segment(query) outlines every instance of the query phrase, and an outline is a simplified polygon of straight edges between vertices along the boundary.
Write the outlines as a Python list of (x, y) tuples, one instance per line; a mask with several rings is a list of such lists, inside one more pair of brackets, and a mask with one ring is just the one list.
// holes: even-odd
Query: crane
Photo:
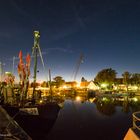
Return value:
[(84, 55), (81, 53), (79, 58), (76, 64), (75, 70), (73, 74), (74, 76), (74, 81), (75, 81), (80, 67), (81, 63), (83, 63), (83, 61)]

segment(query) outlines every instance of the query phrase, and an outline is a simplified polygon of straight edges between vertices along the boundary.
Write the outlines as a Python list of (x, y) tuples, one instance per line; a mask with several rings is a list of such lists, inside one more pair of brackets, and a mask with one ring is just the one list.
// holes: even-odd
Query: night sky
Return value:
[[(91, 81), (100, 70), (111, 67), (117, 71), (119, 77), (125, 70), (133, 73), (140, 72), (140, 0), (0, 0), (0, 6), (0, 60), (5, 63), (4, 70), (7, 71), (12, 71), (12, 57), (14, 56), (18, 57), (19, 50), (22, 50), (24, 56), (28, 52), (31, 54), (34, 39), (33, 34), (33, 30), (39, 30), (41, 35), (40, 42), (40, 46), (42, 51), (46, 69), (50, 68), (52, 73), (52, 77), (59, 75), (63, 77), (66, 81), (73, 80), (72, 73), (76, 70), (75, 66), (82, 52), (84, 55), (84, 59), (80, 67), (76, 80), (80, 80), (82, 76)], [(46, 80), (47, 72), (43, 70), (40, 59), (38, 62), (39, 68), (38, 79)], [(17, 68), (18, 59), (15, 60), (15, 74), (17, 73), (16, 66)], [(31, 80), (33, 75), (31, 71)], [(32, 65), (33, 67), (33, 60)]]

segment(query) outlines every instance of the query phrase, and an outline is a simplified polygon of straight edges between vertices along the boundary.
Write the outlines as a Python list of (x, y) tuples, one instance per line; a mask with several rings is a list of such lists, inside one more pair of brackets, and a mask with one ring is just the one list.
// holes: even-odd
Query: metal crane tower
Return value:
[(83, 61), (84, 55), (81, 53), (76, 65), (76, 70), (74, 74), (74, 81), (75, 81), (79, 70), (80, 66)]

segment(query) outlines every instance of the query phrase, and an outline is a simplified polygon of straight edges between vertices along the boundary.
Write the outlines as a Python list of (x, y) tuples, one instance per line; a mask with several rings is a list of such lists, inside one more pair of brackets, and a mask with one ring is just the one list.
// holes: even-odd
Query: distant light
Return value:
[(133, 86), (132, 88), (133, 90), (137, 90), (139, 88), (137, 86)]
[(76, 101), (81, 101), (81, 97), (79, 96), (77, 96), (76, 99)]
[(80, 83), (79, 82), (75, 82), (77, 83), (76, 86), (78, 88), (80, 88)]
[(107, 101), (108, 99), (105, 97), (102, 98), (103, 101)]
[(103, 83), (101, 85), (102, 88), (106, 88), (108, 85), (109, 84)]
[(10, 72), (5, 72), (6, 75), (12, 75), (12, 73)]
[(43, 103), (43, 100), (40, 100), (39, 102), (40, 104)]
[(90, 98), (89, 101), (91, 103), (93, 103), (94, 102), (96, 98)]
[(139, 101), (138, 100), (138, 98), (134, 97), (133, 100), (135, 102)]
[(63, 89), (67, 89), (68, 87), (65, 85), (62, 86)]

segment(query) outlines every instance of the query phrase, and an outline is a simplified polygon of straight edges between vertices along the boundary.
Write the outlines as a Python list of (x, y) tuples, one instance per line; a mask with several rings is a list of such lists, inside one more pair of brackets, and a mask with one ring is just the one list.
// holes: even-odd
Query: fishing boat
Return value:
[(60, 108), (57, 104), (49, 104), (51, 103), (43, 105), (39, 105), (29, 106), (24, 108), (20, 108), (12, 106), (3, 106), (3, 107), (8, 113), (23, 129), (33, 140), (45, 139), (45, 138), (54, 124), (57, 118)]
[(53, 99), (51, 85), (51, 74), (49, 69), (49, 75), (50, 81), (49, 79), (50, 96), (49, 100), (46, 101), (46, 100), (39, 103), (38, 102), (35, 95), (36, 93), (36, 85), (37, 65), (37, 60), (38, 52), (40, 56), (42, 61), (43, 67), (44, 65), (44, 64), (41, 52), (39, 45), (39, 38), (40, 36), (38, 31), (34, 31), (34, 45), (33, 49), (34, 63), (34, 75), (33, 90), (32, 99), (27, 99), (27, 94), (29, 85), (29, 81), (30, 69), (29, 71), (30, 65), (30, 57), (27, 53), (26, 62), (26, 64), (23, 63), (22, 54), (22, 53), (20, 50), (19, 57), (20, 61), (18, 65), (18, 71), (20, 79), (20, 84), (21, 82), (20, 89), (20, 95), (19, 102), (15, 104), (9, 104), (3, 103), (2, 106), (15, 121), (20, 125), (33, 140), (44, 139), (51, 128), (55, 122), (57, 118), (59, 111), (61, 108), (58, 104), (64, 100), (54, 101)]

